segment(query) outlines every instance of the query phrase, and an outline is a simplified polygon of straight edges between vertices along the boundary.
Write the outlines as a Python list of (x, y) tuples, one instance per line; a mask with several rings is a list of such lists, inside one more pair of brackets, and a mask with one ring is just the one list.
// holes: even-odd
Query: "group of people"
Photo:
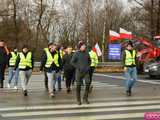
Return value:
[[(48, 43), (48, 47), (44, 48), (41, 59), (40, 72), (43, 72), (45, 77), (44, 82), (45, 87), (48, 92), (49, 96), (53, 97), (55, 96), (56, 86), (57, 83), (58, 87), (59, 92), (61, 90), (62, 70), (65, 79), (66, 87), (66, 92), (69, 93), (71, 92), (71, 86), (75, 79), (76, 83), (76, 96), (78, 105), (82, 105), (81, 96), (81, 86), (85, 84), (85, 90), (83, 98), (83, 102), (84, 102), (89, 105), (88, 97), (89, 93), (92, 89), (92, 78), (94, 70), (98, 63), (98, 58), (96, 52), (93, 51), (91, 46), (87, 46), (84, 41), (80, 41), (77, 46), (77, 50), (73, 50), (71, 46), (68, 46), (62, 49), (57, 44), (53, 43)], [(8, 65), (8, 76), (7, 87), (11, 89), (11, 84), (14, 76), (15, 79), (14, 84), (14, 89), (18, 89), (17, 87), (19, 79), (21, 81), (21, 85), (23, 92), (24, 96), (25, 96), (29, 95), (27, 89), (30, 77), (31, 77), (34, 66), (34, 57), (32, 52), (30, 51), (28, 46), (26, 45), (23, 46), (21, 52), (20, 50), (19, 52), (17, 48), (15, 48), (11, 51), (8, 50), (6, 46), (4, 41), (0, 41), (0, 87), (3, 88), (4, 86), (4, 76), (6, 65)]]
[[(55, 96), (56, 86), (56, 82), (58, 85), (58, 89), (60, 92), (61, 88), (62, 72), (63, 70), (65, 80), (67, 93), (70, 93), (71, 89), (71, 85), (74, 81), (75, 79), (76, 83), (76, 96), (78, 105), (82, 105), (81, 90), (81, 86), (85, 84), (85, 89), (83, 98), (83, 102), (89, 104), (88, 97), (89, 93), (92, 89), (92, 78), (94, 70), (98, 63), (98, 58), (96, 52), (93, 51), (91, 46), (87, 46), (84, 41), (80, 41), (77, 46), (77, 50), (74, 51), (71, 46), (68, 46), (62, 49), (57, 44), (53, 43), (48, 43), (48, 47), (44, 48), (43, 53), (41, 59), (40, 71), (43, 72), (45, 77), (44, 82), (45, 87), (49, 94), (49, 96), (53, 97)], [(8, 63), (8, 81), (7, 87), (10, 88), (14, 76), (15, 78), (14, 85), (14, 89), (17, 89), (17, 87), (19, 79), (21, 80), (21, 86), (25, 97), (26, 96), (28, 95), (27, 87), (34, 67), (34, 57), (32, 52), (30, 51), (28, 46), (26, 45), (23, 46), (21, 51), (19, 52), (17, 48), (15, 48), (11, 51), (8, 50), (4, 41), (0, 40), (0, 88), (4, 88), (4, 79), (5, 69)], [(127, 96), (131, 96), (132, 90), (133, 87), (137, 79), (137, 72), (136, 65), (138, 54), (134, 48), (133, 43), (129, 42), (126, 47), (123, 53), (123, 59), (122, 59), (126, 81), (126, 92)]]
[[(84, 84), (85, 86), (85, 92), (83, 97), (83, 101), (88, 104), (89, 104), (88, 97), (89, 92), (92, 90), (92, 85), (91, 87), (93, 73), (95, 68), (96, 67), (98, 63), (98, 59), (97, 55), (92, 49), (90, 46), (86, 46), (85, 42), (81, 41), (78, 44), (77, 48), (79, 48), (75, 51), (74, 52), (71, 46), (66, 47), (63, 51), (55, 44), (54, 43), (50, 43), (48, 46), (48, 48), (44, 48), (44, 51), (42, 56), (41, 61), (40, 71), (44, 71), (45, 79), (45, 83), (46, 89), (47, 89), (50, 96), (53, 97), (55, 96), (56, 87), (55, 86), (57, 82), (58, 86), (58, 90), (61, 90), (61, 73), (62, 71), (65, 73), (63, 74), (66, 82), (66, 87), (67, 93), (70, 93), (71, 89), (71, 85), (76, 79), (76, 93), (78, 105), (81, 105), (81, 85)], [(85, 81), (84, 83), (82, 82)]]

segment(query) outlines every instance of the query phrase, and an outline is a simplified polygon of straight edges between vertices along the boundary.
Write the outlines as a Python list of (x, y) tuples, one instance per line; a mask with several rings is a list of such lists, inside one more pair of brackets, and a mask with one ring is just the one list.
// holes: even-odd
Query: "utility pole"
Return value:
[[(106, 24), (106, 19), (105, 19), (104, 23), (103, 32), (102, 45), (102, 62), (106, 61), (105, 60), (105, 36)], [(106, 16), (104, 17), (106, 18)]]

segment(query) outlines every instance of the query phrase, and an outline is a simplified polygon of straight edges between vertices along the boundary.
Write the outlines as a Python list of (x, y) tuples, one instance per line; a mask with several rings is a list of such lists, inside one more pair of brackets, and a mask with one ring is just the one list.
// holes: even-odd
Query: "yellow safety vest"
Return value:
[(89, 66), (93, 67), (96, 67), (98, 63), (98, 59), (97, 54), (93, 51), (91, 50), (89, 53), (91, 61), (91, 65)]
[(60, 50), (60, 55), (62, 59), (65, 53), (64, 51)]
[(18, 53), (16, 54), (15, 52), (11, 52), (12, 57), (10, 58), (9, 63), (10, 66), (15, 66), (17, 57), (18, 57)]
[(135, 56), (136, 58), (136, 52), (137, 51), (133, 50), (131, 55), (131, 52), (129, 50), (125, 50), (126, 57), (125, 60), (125, 65), (128, 66), (132, 65), (136, 65)]
[(32, 59), (31, 61), (32, 57), (32, 53), (30, 52), (28, 52), (26, 58), (25, 56), (22, 52), (18, 55), (20, 56), (20, 60), (19, 67), (21, 69), (25, 69), (28, 65), (28, 67), (32, 68)]
[(45, 48), (47, 49), (44, 49), (46, 53), (47, 57), (47, 60), (45, 66), (46, 68), (50, 68), (53, 62), (54, 62), (57, 67), (59, 67), (58, 57), (59, 58), (58, 53), (57, 52), (54, 56), (54, 58), (53, 58), (51, 53), (50, 53), (49, 49)]

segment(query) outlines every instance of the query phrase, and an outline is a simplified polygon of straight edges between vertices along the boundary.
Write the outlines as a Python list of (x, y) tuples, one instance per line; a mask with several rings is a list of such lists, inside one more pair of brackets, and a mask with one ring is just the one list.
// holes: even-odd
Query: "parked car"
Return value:
[(160, 57), (158, 57), (154, 59), (145, 64), (144, 65), (144, 72), (149, 75), (150, 78), (160, 77)]

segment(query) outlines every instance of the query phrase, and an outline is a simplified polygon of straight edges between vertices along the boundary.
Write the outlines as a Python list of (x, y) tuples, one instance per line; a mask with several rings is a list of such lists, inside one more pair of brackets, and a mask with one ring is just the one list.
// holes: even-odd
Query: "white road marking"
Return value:
[[(122, 119), (129, 118), (141, 118), (142, 117), (143, 118), (144, 117), (144, 113), (142, 112), (138, 113), (130, 113), (126, 114), (128, 113), (124, 114), (117, 114), (103, 115), (99, 115), (85, 116), (87, 117), (83, 116), (80, 116), (76, 117), (72, 116), (68, 117), (57, 117), (54, 119), (59, 120), (105, 120), (103, 119), (108, 120), (106, 119), (110, 120), (112, 119), (116, 120), (120, 119), (124, 118)], [(43, 118), (37, 118), (39, 119), (36, 118), (34, 119), (23, 119), (26, 120), (47, 120), (45, 119), (49, 120), (53, 120), (53, 118), (45, 118), (47, 119)]]
[[(117, 111), (121, 112), (119, 111), (138, 110), (149, 110), (147, 109), (151, 110), (160, 109), (160, 105), (152, 105), (148, 106), (136, 106), (124, 107), (108, 108), (102, 108), (96, 109), (98, 108), (90, 109), (81, 109), (75, 110), (77, 109), (73, 110), (57, 110), (53, 111), (55, 110), (51, 111), (38, 111), (24, 112), (20, 112), (4, 113), (3, 112), (2, 117), (24, 117), (29, 116), (44, 115), (52, 115), (63, 114), (61, 115), (65, 114), (69, 114), (84, 113), (102, 112), (113, 112)], [(110, 116), (110, 120), (111, 119), (114, 117)], [(97, 116), (96, 120), (98, 118)], [(109, 119), (108, 116), (107, 118)]]
[[(110, 78), (119, 79), (125, 80), (125, 78), (121, 76), (114, 76), (112, 75), (100, 74), (97, 73), (93, 75), (97, 76), (110, 77)], [(146, 83), (153, 84), (155, 84), (158, 85), (156, 84), (160, 85), (160, 82), (157, 82), (149, 80), (144, 80), (140, 79), (136, 81)]]
[(84, 104), (81, 106), (75, 105), (77, 104), (67, 104), (63, 105), (65, 104), (60, 105), (62, 104), (56, 105), (57, 104), (53, 105), (49, 105), (33, 106), (24, 106), (16, 107), (4, 108), (0, 108), (0, 111), (4, 111), (9, 112), (7, 111), (22, 110), (35, 110), (40, 109), (38, 110), (45, 109), (52, 109), (67, 108), (65, 109), (69, 108), (73, 108), (86, 107), (90, 108), (94, 107), (98, 107), (107, 106), (105, 107), (109, 106), (107, 107), (112, 106), (117, 106), (132, 105), (140, 105), (155, 104), (159, 104), (160, 102), (160, 100), (149, 100), (147, 101), (141, 100), (139, 101), (121, 101), (109, 102), (103, 101), (99, 103), (93, 103), (88, 105)]

